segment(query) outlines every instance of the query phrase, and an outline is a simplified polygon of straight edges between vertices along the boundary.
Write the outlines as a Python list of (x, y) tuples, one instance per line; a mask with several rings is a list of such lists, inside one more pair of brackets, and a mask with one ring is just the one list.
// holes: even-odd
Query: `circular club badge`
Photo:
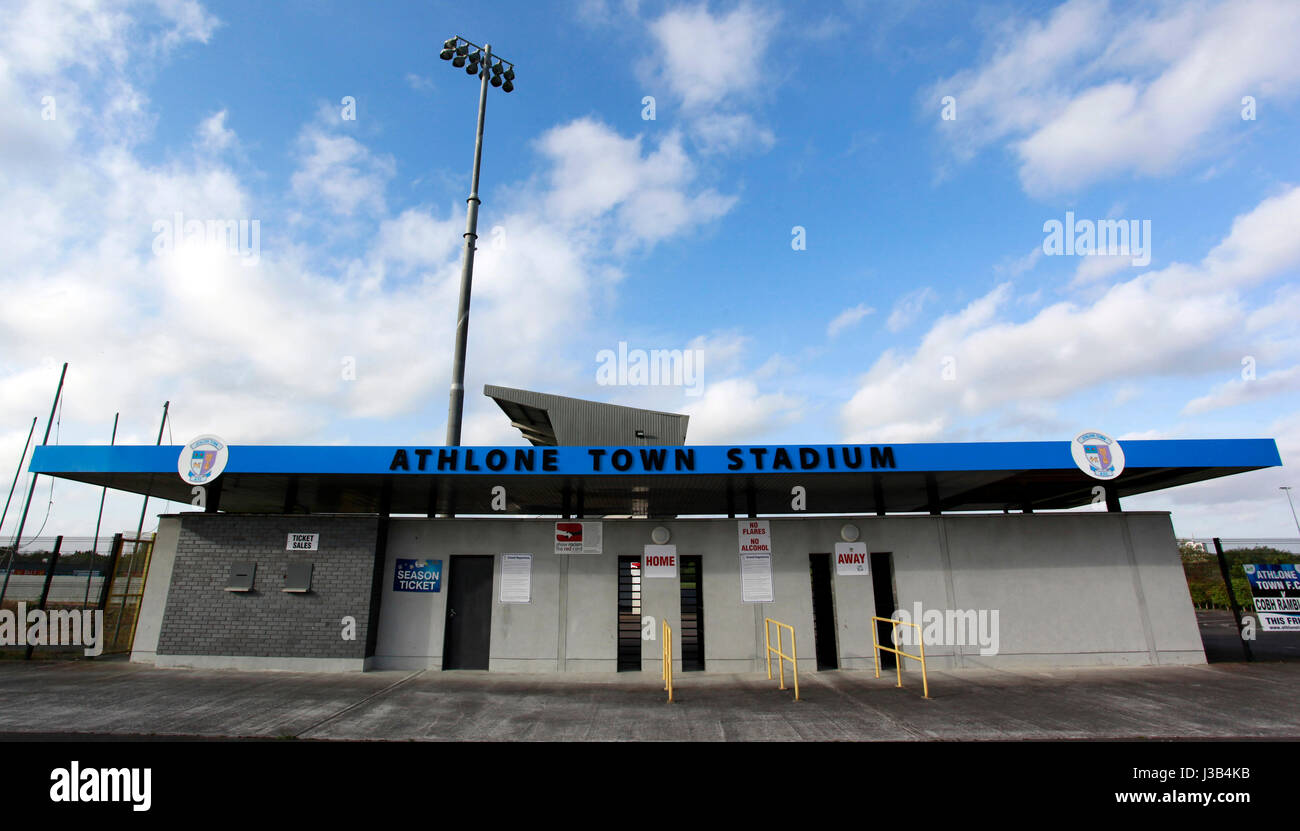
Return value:
[(222, 439), (213, 435), (202, 435), (192, 440), (184, 446), (178, 460), (178, 471), (182, 479), (193, 485), (203, 485), (218, 477), (224, 471), (228, 458), (228, 447)]
[(1078, 468), (1093, 478), (1104, 480), (1116, 479), (1122, 472), (1125, 465), (1124, 454), (1119, 442), (1100, 432), (1090, 431), (1079, 434), (1071, 443), (1072, 456)]

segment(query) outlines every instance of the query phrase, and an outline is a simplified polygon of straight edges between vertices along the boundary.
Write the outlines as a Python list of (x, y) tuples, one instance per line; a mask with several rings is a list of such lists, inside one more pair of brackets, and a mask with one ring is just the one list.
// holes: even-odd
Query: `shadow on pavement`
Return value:
[[(1207, 661), (1211, 663), (1244, 661), (1245, 657), (1231, 611), (1225, 610), (1197, 610), (1196, 613)], [(1255, 640), (1249, 642), (1254, 661), (1300, 661), (1300, 632), (1262, 632), (1257, 627)]]

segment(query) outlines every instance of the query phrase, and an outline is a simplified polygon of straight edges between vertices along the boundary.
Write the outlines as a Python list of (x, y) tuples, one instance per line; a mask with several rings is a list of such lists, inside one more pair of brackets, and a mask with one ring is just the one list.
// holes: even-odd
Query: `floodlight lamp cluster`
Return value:
[(512, 63), (493, 56), (491, 66), (489, 71), (484, 49), (460, 37), (455, 37), (445, 41), (439, 57), (443, 60), (450, 60), (453, 66), (458, 68), (463, 67), (468, 75), (479, 76), (484, 72), (488, 72), (490, 85), (500, 87), (508, 93), (514, 90), (515, 71)]

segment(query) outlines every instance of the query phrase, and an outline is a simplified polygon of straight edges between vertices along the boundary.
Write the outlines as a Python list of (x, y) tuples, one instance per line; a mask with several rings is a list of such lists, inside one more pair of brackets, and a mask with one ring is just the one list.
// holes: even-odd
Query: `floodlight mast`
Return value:
[(1300, 518), (1297, 518), (1295, 506), (1291, 498), (1291, 486), (1281, 486), (1280, 489), (1283, 490), (1287, 497), (1293, 516), (1293, 521), (1295, 521), (1297, 527), (1297, 531), (1300, 531)]
[(468, 61), (467, 74), (477, 74), (480, 79), (480, 90), (471, 189), (467, 202), (467, 217), (461, 276), (446, 438), (446, 446), (460, 445), (464, 395), (464, 378), (474, 258), (480, 200), (479, 195), (480, 169), (488, 85), (503, 86), (505, 93), (513, 90), (514, 71), (511, 63), (508, 71), (503, 71), (506, 63), (500, 60), (493, 67), (490, 43), (481, 48), (457, 36), (445, 42), (439, 57), (445, 60), (453, 60), (453, 65), (459, 67)]

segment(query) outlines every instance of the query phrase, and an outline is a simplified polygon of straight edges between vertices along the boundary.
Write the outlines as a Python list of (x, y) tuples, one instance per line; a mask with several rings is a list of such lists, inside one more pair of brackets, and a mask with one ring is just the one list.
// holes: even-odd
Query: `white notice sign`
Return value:
[(738, 523), (739, 539), (739, 550), (740, 554), (755, 553), (771, 554), (771, 543), (769, 521), (743, 520)]
[(500, 603), (530, 603), (532, 554), (502, 554), (500, 596)]
[(864, 576), (869, 574), (866, 544), (861, 542), (847, 543), (835, 543), (836, 567), (836, 574), (842, 576)]
[(678, 565), (676, 549), (676, 545), (645, 545), (644, 550), (644, 557), (642, 565), (642, 575), (647, 578), (678, 578)]
[(742, 601), (749, 603), (774, 602), (770, 554), (740, 554), (740, 561), (742, 588)]
[(319, 533), (289, 533), (287, 536), (286, 550), (293, 551), (314, 551), (318, 550)]

